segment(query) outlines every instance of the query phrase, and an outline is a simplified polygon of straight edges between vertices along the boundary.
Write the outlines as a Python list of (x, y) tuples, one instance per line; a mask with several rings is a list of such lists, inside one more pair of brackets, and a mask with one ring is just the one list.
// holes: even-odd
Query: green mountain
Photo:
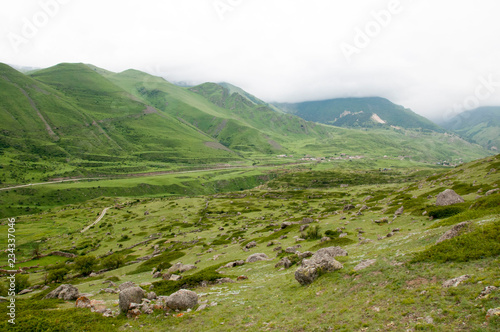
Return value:
[(368, 128), (391, 126), (409, 129), (422, 129), (443, 132), (444, 130), (429, 120), (417, 114), (410, 110), (395, 104), (386, 99), (378, 97), (368, 97), (364, 98), (342, 98), (318, 101), (312, 101), (297, 103), (286, 103), (276, 104), (277, 107), (288, 113), (294, 114), (306, 120), (343, 127), (357, 128), (361, 127)]
[[(0, 65), (0, 110), (2, 134), (0, 140), (5, 160), (34, 163), (21, 168), (36, 168), (37, 178), (53, 175), (70, 176), (85, 175), (89, 169), (99, 168), (96, 172), (101, 174), (138, 172), (169, 168), (171, 164), (196, 164), (217, 163), (242, 159), (237, 154), (224, 148), (214, 139), (196, 130), (181, 121), (146, 104), (83, 64), (62, 64), (39, 71), (28, 77), (5, 65)], [(13, 166), (6, 176), (14, 177), (20, 170)]]
[(486, 148), (493, 151), (498, 151), (500, 148), (500, 106), (494, 107), (483, 107), (461, 113), (457, 115), (448, 121), (442, 124), (444, 128), (455, 131), (463, 137), (471, 141), (481, 145)]
[[(209, 165), (233, 163), (258, 164), (280, 164), (299, 161), (306, 156), (333, 158), (342, 154), (361, 155), (367, 158), (397, 157), (404, 156), (415, 161), (430, 163), (441, 161), (467, 161), (487, 155), (487, 151), (454, 135), (447, 135), (433, 131), (416, 130), (393, 126), (375, 126), (371, 128), (343, 128), (307, 121), (295, 115), (282, 112), (239, 88), (229, 84), (204, 83), (193, 87), (179, 87), (160, 78), (135, 70), (114, 73), (91, 65), (77, 64), (61, 64), (25, 75), (6, 65), (0, 65), (0, 131), (0, 162), (3, 167), (2, 183), (18, 183), (39, 182), (54, 178), (126, 175), (133, 173), (146, 173)], [(287, 154), (286, 160), (276, 156)]]

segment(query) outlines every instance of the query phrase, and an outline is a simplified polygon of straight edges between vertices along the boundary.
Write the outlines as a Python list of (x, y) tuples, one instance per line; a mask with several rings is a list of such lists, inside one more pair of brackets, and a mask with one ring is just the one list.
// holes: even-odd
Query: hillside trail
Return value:
[(110, 207), (105, 207), (97, 219), (90, 225), (81, 230), (81, 233), (83, 233), (89, 229), (93, 226), (97, 224), (105, 215), (107, 211)]

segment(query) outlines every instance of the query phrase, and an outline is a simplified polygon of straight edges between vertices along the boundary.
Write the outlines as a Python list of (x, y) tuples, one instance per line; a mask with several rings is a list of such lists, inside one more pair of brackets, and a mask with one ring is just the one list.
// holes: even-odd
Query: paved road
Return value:
[(90, 225), (81, 230), (81, 233), (83, 233), (93, 226), (97, 224), (104, 216), (109, 208), (110, 207), (105, 207), (102, 212), (98, 218)]

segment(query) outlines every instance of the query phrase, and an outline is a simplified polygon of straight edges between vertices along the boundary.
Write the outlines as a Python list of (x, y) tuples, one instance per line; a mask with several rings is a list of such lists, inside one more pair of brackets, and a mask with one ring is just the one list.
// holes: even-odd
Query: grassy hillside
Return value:
[(366, 98), (342, 98), (319, 101), (314, 101), (291, 104), (286, 103), (282, 104), (276, 104), (276, 106), (289, 113), (295, 114), (307, 120), (344, 127), (361, 127), (368, 128), (390, 126), (395, 126), (403, 128), (424, 129), (443, 133), (443, 129), (438, 126), (427, 119), (401, 106), (394, 104), (386, 99), (378, 97), (368, 97)]
[(498, 151), (500, 148), (500, 107), (482, 107), (477, 109), (464, 112), (459, 114), (447, 122), (442, 124), (446, 128), (455, 131), (463, 137), (484, 147), (493, 151)]
[[(303, 156), (334, 157), (341, 154), (358, 155), (373, 158), (406, 156), (416, 161), (433, 163), (445, 160), (453, 162), (466, 161), (485, 156), (487, 152), (475, 145), (467, 143), (457, 137), (428, 131), (386, 127), (353, 130), (310, 122), (293, 115), (280, 112), (233, 85), (208, 83), (188, 88), (178, 87), (162, 79), (131, 69), (117, 74), (91, 65), (75, 64), (61, 64), (50, 68), (39, 70), (27, 76), (5, 65), (1, 66), (0, 110), (2, 118), (0, 141), (0, 160), (3, 170), (0, 180), (3, 186), (45, 181), (56, 178), (110, 176), (175, 170), (181, 168), (230, 163), (257, 164), (278, 164), (299, 162)], [(275, 157), (284, 154), (291, 156), (285, 159)]]
[[(307, 331), (322, 330), (345, 331), (361, 330), (402, 331), (497, 331), (500, 327), (500, 316), (487, 317), (487, 311), (500, 306), (499, 290), (492, 288), (491, 294), (481, 295), (489, 286), (500, 287), (500, 246), (500, 193), (494, 191), (500, 184), (500, 154), (451, 169), (422, 168), (370, 169), (325, 168), (324, 164), (282, 169), (280, 175), (264, 185), (245, 191), (190, 197), (125, 198), (110, 196), (53, 209), (47, 213), (17, 217), (16, 226), (18, 260), (33, 259), (15, 266), (32, 267), (25, 274), (32, 285), (43, 285), (47, 275), (63, 269), (63, 279), (42, 291), (38, 289), (17, 297), (16, 304), (24, 314), (17, 317), (16, 327), (21, 330), (33, 330), (37, 326), (73, 330), (84, 327), (88, 331), (119, 331), (127, 325), (142, 331), (174, 330), (205, 331), (265, 330)], [(168, 295), (182, 287), (194, 290), (208, 307), (200, 311), (166, 311), (158, 306), (151, 315), (141, 314), (135, 319), (122, 315), (106, 318), (87, 309), (74, 308), (74, 301), (42, 300), (43, 296), (62, 283), (70, 283), (101, 305), (117, 313), (118, 295), (100, 291), (107, 287), (116, 289), (105, 281), (110, 280), (119, 285), (129, 280), (158, 295)], [(284, 249), (296, 245), (298, 253), (314, 252), (323, 247), (341, 246), (349, 255), (336, 258), (343, 266), (340, 270), (323, 274), (309, 286), (301, 286), (293, 276), (301, 260), (295, 252), (285, 253)], [(116, 266), (109, 265), (110, 259), (101, 258), (92, 268), (97, 274), (89, 278), (79, 274), (75, 259), (56, 256), (34, 258), (34, 252), (42, 256), (55, 250), (61, 250), (86, 257), (108, 255), (120, 263)], [(156, 267), (163, 273), (176, 262), (196, 265), (196, 269), (181, 273), (181, 281), (169, 281), (153, 277), (151, 270)], [(436, 194), (451, 188), (462, 196), (466, 202), (448, 207), (436, 207)], [(270, 259), (214, 271), (226, 263), (245, 259), (253, 253), (265, 253)], [(437, 240), (454, 225), (469, 220), (468, 226), (456, 238), (436, 244)], [(465, 281), (455, 287), (444, 287), (444, 281), (468, 274)], [(79, 232), (95, 220), (105, 208), (109, 208), (101, 221), (84, 233)], [(284, 256), (293, 264), (288, 268), (274, 267)], [(367, 259), (373, 264), (361, 270), (356, 267)], [(307, 229), (300, 231), (304, 218), (310, 218)], [(224, 284), (216, 280), (229, 277), (233, 282)], [(242, 250), (253, 240), (257, 246)], [(5, 264), (8, 255), (2, 252), (0, 258)], [(402, 207), (404, 211), (395, 218), (395, 211)], [(152, 258), (154, 247), (161, 251)], [(249, 279), (235, 280), (243, 274)]]
[(3, 156), (2, 164), (6, 167), (2, 182), (17, 183), (32, 180), (39, 180), (60, 176), (125, 173), (163, 169), (169, 169), (174, 165), (222, 163), (242, 159), (233, 152), (219, 148), (218, 142), (179, 120), (161, 112), (139, 100), (88, 67), (81, 64), (63, 64), (39, 71), (28, 77), (5, 65), (0, 66), (0, 109), (2, 121), (0, 125), (2, 132), (0, 139)]

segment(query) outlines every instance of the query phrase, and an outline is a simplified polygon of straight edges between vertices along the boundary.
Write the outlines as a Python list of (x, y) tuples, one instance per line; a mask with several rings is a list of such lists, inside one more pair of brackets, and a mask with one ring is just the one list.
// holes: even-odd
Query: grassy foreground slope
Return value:
[[(181, 287), (189, 287), (199, 294), (201, 301), (212, 305), (201, 311), (165, 313), (160, 309), (132, 320), (120, 315), (114, 318), (105, 318), (87, 309), (74, 309), (74, 302), (40, 300), (49, 290), (32, 292), (18, 297), (17, 303), (24, 313), (18, 317), (16, 328), (27, 330), (39, 325), (47, 328), (74, 329), (77, 324), (90, 331), (121, 330), (128, 323), (134, 330), (149, 331), (179, 330), (202, 331), (268, 330), (273, 331), (367, 331), (371, 330), (390, 331), (497, 331), (500, 327), (500, 316), (486, 317), (487, 310), (500, 307), (500, 293), (498, 289), (485, 296), (479, 296), (487, 286), (500, 287), (500, 245), (500, 194), (497, 189), (500, 184), (500, 154), (447, 170), (417, 169), (370, 170), (325, 168), (321, 165), (282, 170), (282, 174), (266, 184), (250, 190), (193, 197), (134, 199), (115, 197), (105, 197), (39, 214), (18, 218), (17, 225), (19, 259), (31, 258), (35, 247), (40, 254), (61, 250), (85, 256), (103, 256), (111, 251), (122, 260), (122, 265), (90, 277), (79, 276), (72, 259), (50, 256), (22, 263), (17, 266), (40, 266), (27, 271), (31, 284), (43, 284), (46, 275), (57, 262), (65, 262), (68, 270), (63, 282), (75, 284), (79, 290), (116, 312), (117, 294), (100, 293), (107, 278), (119, 284), (130, 280), (160, 295), (168, 295)], [(309, 286), (300, 286), (293, 277), (297, 264), (287, 269), (273, 267), (285, 255), (294, 263), (299, 260), (295, 254), (280, 252), (277, 247), (284, 249), (298, 244), (300, 253), (330, 246), (342, 246), (350, 255), (337, 258), (344, 265), (341, 270), (324, 274)], [(152, 267), (165, 269), (179, 261), (185, 264), (195, 264), (197, 269), (182, 273), (182, 281), (162, 281), (151, 276)], [(435, 207), (436, 194), (451, 188), (462, 196), (466, 202), (448, 207)], [(219, 274), (214, 270), (225, 263), (245, 258), (254, 253), (265, 253), (271, 259), (225, 269)], [(463, 221), (471, 221), (459, 237), (436, 244), (436, 240), (454, 225)], [(456, 287), (443, 287), (443, 281), (468, 274), (469, 278)], [(110, 208), (103, 219), (85, 233), (80, 233), (106, 207)], [(238, 275), (246, 275), (249, 279), (228, 283), (216, 283), (215, 279), (225, 277), (235, 280)], [(155, 245), (163, 251), (159, 256), (141, 261), (136, 259), (152, 254)], [(375, 262), (365, 269), (354, 269), (360, 262), (369, 259)], [(312, 219), (308, 229), (301, 231), (299, 223), (306, 218)], [(92, 270), (98, 271), (106, 265), (103, 258)], [(244, 247), (254, 240), (257, 245), (244, 252)], [(395, 211), (402, 207), (402, 214), (394, 218)], [(322, 236), (328, 236), (330, 240), (322, 242)], [(293, 223), (283, 228), (283, 222)]]

